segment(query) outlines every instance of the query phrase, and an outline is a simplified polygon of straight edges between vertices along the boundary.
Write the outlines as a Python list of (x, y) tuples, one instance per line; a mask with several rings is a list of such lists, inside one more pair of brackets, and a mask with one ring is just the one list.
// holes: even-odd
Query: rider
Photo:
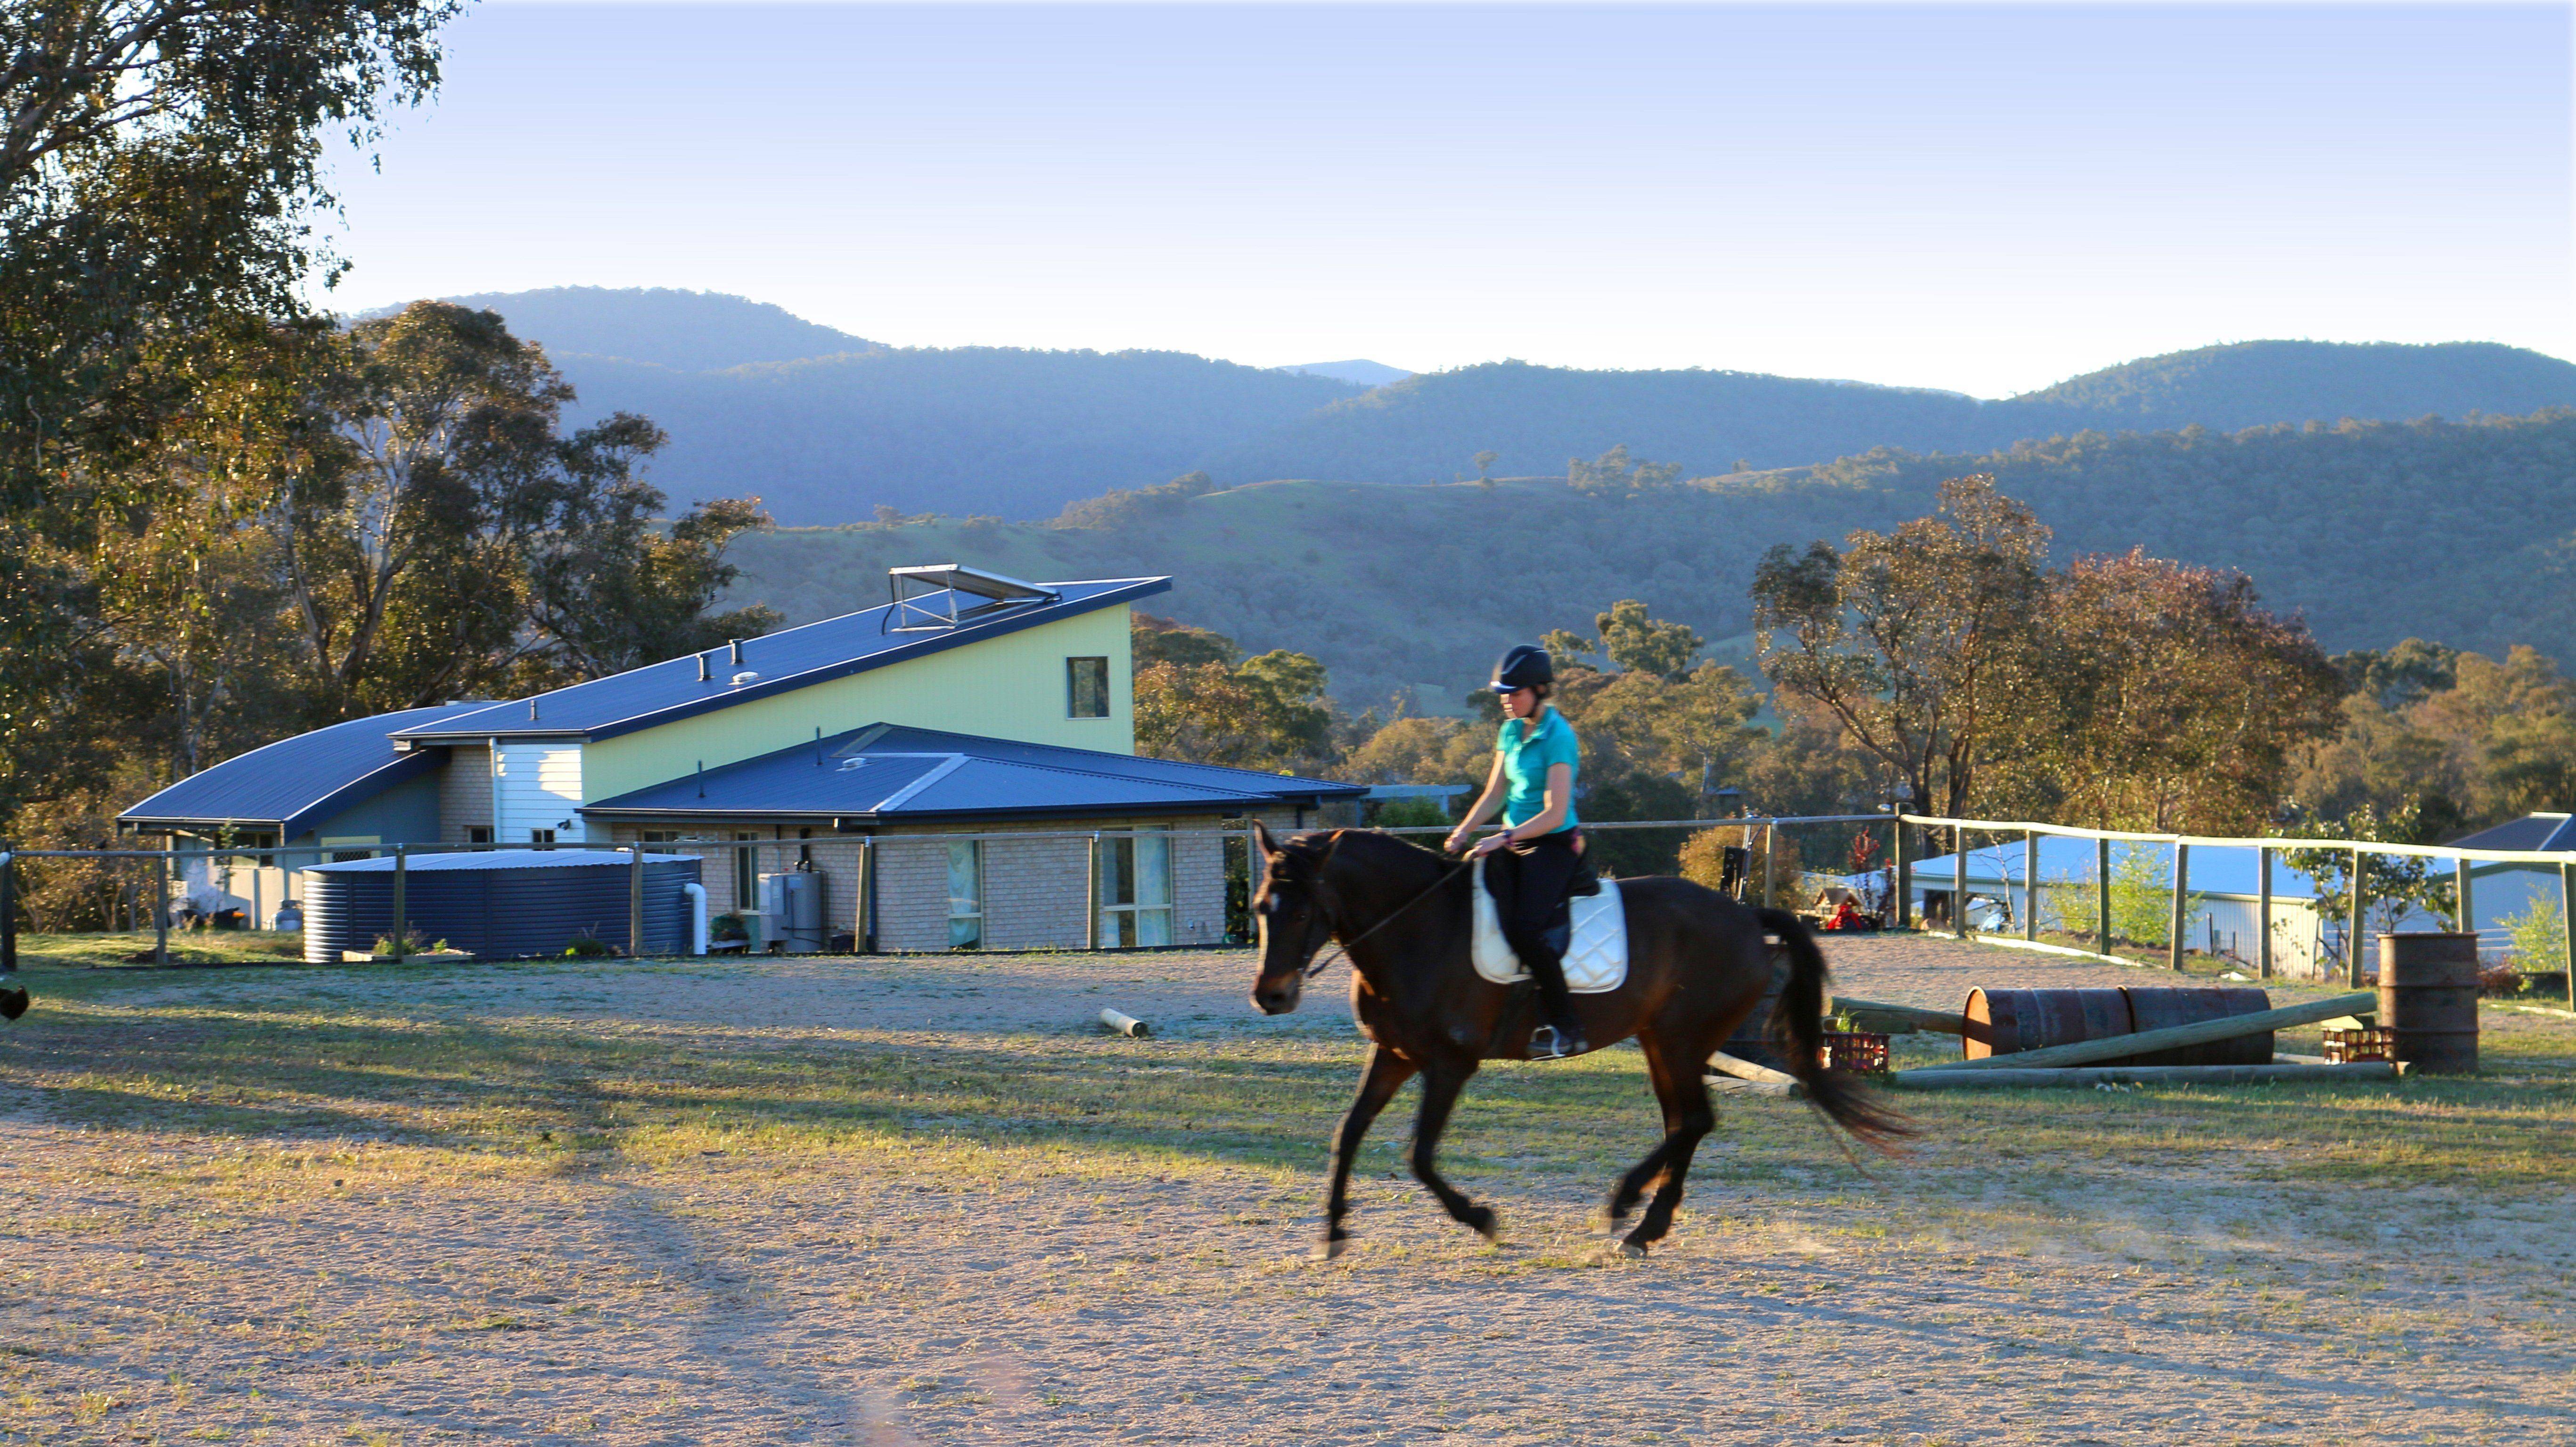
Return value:
[(1486, 859), (1488, 880), (1503, 907), (1502, 932), (1537, 987), (1546, 1022), (1533, 1036), (1528, 1050), (1532, 1059), (1560, 1059), (1589, 1049), (1574, 1013), (1557, 945), (1549, 937), (1550, 926), (1578, 870), (1580, 848), (1573, 792), (1580, 751), (1571, 726), (1547, 699), (1552, 689), (1552, 663), (1544, 648), (1522, 644), (1509, 649), (1497, 663), (1490, 687), (1500, 696), (1507, 716), (1501, 726), (1494, 764), (1484, 791), (1445, 843), (1448, 853), (1467, 848), (1476, 831), (1501, 808), (1507, 828), (1473, 843), (1475, 856)]

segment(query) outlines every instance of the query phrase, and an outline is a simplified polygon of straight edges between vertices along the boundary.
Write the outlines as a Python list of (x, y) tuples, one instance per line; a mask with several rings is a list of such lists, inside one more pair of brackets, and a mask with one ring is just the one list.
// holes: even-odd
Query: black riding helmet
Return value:
[(1521, 688), (1552, 683), (1552, 661), (1544, 648), (1534, 645), (1523, 644), (1512, 647), (1497, 662), (1490, 687), (1496, 694), (1509, 694)]

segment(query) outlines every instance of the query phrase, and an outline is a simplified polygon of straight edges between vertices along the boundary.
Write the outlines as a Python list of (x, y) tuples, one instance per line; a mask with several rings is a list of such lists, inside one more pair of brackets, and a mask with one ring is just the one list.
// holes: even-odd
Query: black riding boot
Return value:
[(1538, 950), (1515, 949), (1537, 988), (1544, 1023), (1533, 1033), (1526, 1056), (1533, 1060), (1562, 1059), (1587, 1052), (1589, 1047), (1576, 1016), (1564, 976), (1560, 954), (1542, 945)]
[(1510, 857), (1510, 891), (1502, 922), (1505, 937), (1536, 985), (1545, 1022), (1533, 1036), (1527, 1056), (1532, 1059), (1561, 1059), (1589, 1049), (1574, 1012), (1561, 961), (1564, 939), (1558, 928), (1566, 916), (1566, 889), (1578, 867), (1571, 830), (1534, 839), (1522, 848), (1495, 857)]

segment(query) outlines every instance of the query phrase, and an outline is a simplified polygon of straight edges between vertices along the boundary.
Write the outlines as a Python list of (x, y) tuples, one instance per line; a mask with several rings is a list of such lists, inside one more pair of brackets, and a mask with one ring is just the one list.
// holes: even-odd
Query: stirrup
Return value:
[(1534, 1031), (1530, 1039), (1525, 1058), (1532, 1061), (1546, 1061), (1572, 1058), (1588, 1050), (1588, 1043), (1580, 1035), (1561, 1030), (1553, 1024), (1543, 1024)]

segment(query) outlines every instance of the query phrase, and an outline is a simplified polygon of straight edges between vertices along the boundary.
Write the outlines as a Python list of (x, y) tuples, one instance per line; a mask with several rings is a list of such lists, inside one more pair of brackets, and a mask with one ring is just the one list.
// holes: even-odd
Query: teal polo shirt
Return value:
[[(1553, 706), (1545, 707), (1533, 727), (1526, 727), (1521, 720), (1506, 718), (1501, 726), (1497, 744), (1509, 790), (1503, 819), (1509, 828), (1542, 814), (1546, 806), (1546, 776), (1551, 765), (1563, 763), (1571, 770), (1579, 770), (1579, 750), (1573, 729)], [(1579, 822), (1570, 796), (1562, 828), (1572, 828)]]

